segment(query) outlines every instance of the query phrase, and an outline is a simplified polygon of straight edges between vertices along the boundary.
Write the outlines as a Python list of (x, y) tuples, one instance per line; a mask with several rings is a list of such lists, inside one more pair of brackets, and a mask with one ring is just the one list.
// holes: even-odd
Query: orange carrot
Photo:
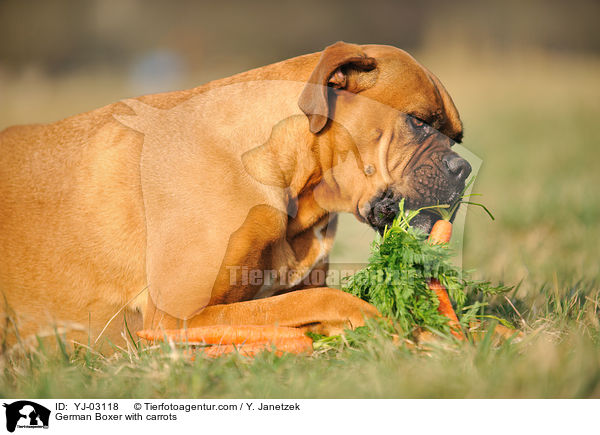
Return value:
[(210, 326), (200, 327), (186, 329), (164, 330), (144, 330), (136, 332), (138, 336), (150, 341), (161, 341), (165, 339), (193, 344), (235, 344), (268, 342), (291, 338), (305, 337), (304, 332), (296, 328), (265, 325), (214, 325)]
[(312, 352), (312, 340), (306, 336), (300, 337), (288, 338), (270, 342), (249, 343), (237, 345), (231, 344), (201, 347), (191, 350), (192, 359), (196, 355), (202, 355), (213, 358), (232, 353), (237, 351), (240, 355), (252, 357), (261, 352), (273, 350), (277, 356), (281, 356), (284, 352), (297, 354), (304, 353), (308, 353)]
[(452, 233), (452, 224), (448, 220), (440, 219), (436, 221), (432, 228), (428, 239), (429, 243), (434, 244), (442, 244), (447, 243), (450, 241)]
[[(451, 332), (454, 336), (460, 339), (465, 339), (464, 334), (463, 334), (456, 314), (453, 308), (446, 290), (437, 279), (431, 278), (428, 284), (429, 288), (434, 291), (439, 301), (438, 312), (448, 318)], [(452, 223), (445, 219), (437, 220), (431, 230), (428, 240), (430, 244), (443, 244), (449, 242), (452, 234)]]
[(453, 308), (447, 292), (446, 290), (437, 279), (432, 278), (429, 282), (428, 286), (436, 295), (439, 301), (438, 312), (449, 319), (449, 324), (451, 329), (451, 333), (456, 337), (460, 339), (464, 339), (457, 316)]
[(161, 341), (165, 339), (180, 343), (195, 345), (210, 345), (203, 347), (195, 347), (192, 351), (185, 351), (194, 358), (196, 354), (201, 354), (212, 358), (238, 351), (242, 355), (251, 357), (265, 350), (274, 350), (277, 355), (287, 352), (292, 353), (308, 353), (312, 351), (312, 339), (306, 336), (300, 329), (288, 327), (281, 327), (266, 325), (213, 325), (186, 329), (164, 330), (146, 330), (138, 331), (137, 335), (149, 341)]

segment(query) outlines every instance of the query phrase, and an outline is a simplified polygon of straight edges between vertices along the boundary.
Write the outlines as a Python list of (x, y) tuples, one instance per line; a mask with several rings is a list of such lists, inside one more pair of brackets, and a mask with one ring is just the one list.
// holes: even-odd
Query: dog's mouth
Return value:
[(370, 226), (381, 234), (383, 234), (385, 228), (391, 226), (399, 211), (399, 206), (400, 198), (396, 198), (391, 190), (387, 190), (369, 203), (367, 212), (365, 216), (365, 220)]
[(410, 222), (411, 226), (415, 227), (419, 229), (428, 234), (430, 233), (432, 228), (436, 221), (440, 219), (439, 215), (431, 211), (423, 210), (416, 216)]
[[(370, 226), (382, 235), (386, 227), (390, 227), (399, 212), (399, 204), (402, 198), (395, 196), (389, 189), (371, 202), (368, 212), (364, 215), (364, 219)], [(429, 234), (434, 224), (441, 217), (435, 211), (429, 210), (422, 210), (410, 222), (411, 226), (415, 227), (428, 234)], [(405, 199), (405, 210), (416, 210), (420, 208), (436, 204), (422, 204), (414, 202), (409, 199)], [(437, 204), (445, 204), (452, 206), (458, 201), (460, 194), (456, 193), (445, 201), (438, 201)], [(453, 222), (456, 212), (455, 212), (449, 221)]]

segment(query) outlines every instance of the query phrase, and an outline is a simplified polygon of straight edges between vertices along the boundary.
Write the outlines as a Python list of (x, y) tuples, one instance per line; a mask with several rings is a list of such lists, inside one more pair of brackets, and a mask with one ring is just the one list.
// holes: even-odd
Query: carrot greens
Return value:
[[(396, 320), (403, 331), (408, 333), (416, 328), (427, 328), (450, 333), (448, 318), (438, 312), (439, 301), (428, 285), (431, 279), (436, 279), (446, 288), (455, 304), (457, 313), (462, 313), (468, 293), (480, 293), (486, 295), (498, 294), (511, 289), (506, 287), (493, 285), (486, 281), (477, 281), (470, 278), (467, 273), (451, 263), (454, 252), (445, 244), (434, 244), (426, 243), (428, 235), (419, 229), (411, 226), (410, 221), (423, 209), (406, 211), (403, 199), (399, 205), (399, 213), (391, 226), (373, 242), (368, 265), (348, 279), (342, 289), (373, 304), (383, 315)], [(426, 208), (446, 211), (450, 206), (443, 205)], [(466, 310), (471, 316), (459, 316), (463, 322), (473, 315), (472, 310)]]

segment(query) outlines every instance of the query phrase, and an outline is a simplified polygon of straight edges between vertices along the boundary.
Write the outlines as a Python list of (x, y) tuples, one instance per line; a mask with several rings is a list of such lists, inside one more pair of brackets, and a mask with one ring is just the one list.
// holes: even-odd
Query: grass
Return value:
[(281, 358), (265, 353), (251, 361), (235, 355), (214, 360), (200, 359), (189, 363), (178, 350), (169, 348), (119, 351), (108, 358), (82, 347), (69, 352), (38, 350), (5, 361), (1, 384), (2, 396), (47, 398), (53, 397), (119, 398), (136, 397), (160, 398), (216, 397), (221, 398), (271, 397), (284, 398), (379, 398), (384, 397), (419, 398), (434, 397), (447, 398), (464, 397), (469, 398), (600, 397), (600, 329), (598, 323), (600, 295), (591, 285), (569, 287), (544, 287), (536, 300), (513, 300), (521, 311), (523, 321), (505, 300), (494, 309), (521, 326), (526, 333), (523, 339), (496, 344), (486, 339), (476, 343), (433, 345), (427, 353), (394, 344), (382, 329), (374, 327), (368, 339), (357, 332), (346, 337), (347, 343), (322, 348), (309, 357), (287, 355)]
[[(494, 223), (476, 209), (468, 213), (462, 261), (467, 269), (476, 269), (476, 277), (517, 286), (509, 296), (495, 298), (485, 312), (509, 319), (525, 333), (522, 339), (497, 343), (489, 337), (476, 343), (437, 345), (425, 352), (394, 344), (382, 329), (375, 328), (367, 341), (358, 334), (349, 335), (345, 343), (324, 347), (307, 357), (262, 355), (251, 361), (234, 355), (217, 360), (187, 361), (170, 348), (141, 350), (130, 348), (116, 351), (112, 356), (101, 356), (92, 349), (55, 346), (3, 355), (0, 359), (0, 394), (4, 397), (91, 397), (220, 397), (361, 397), (571, 398), (600, 397), (600, 263), (597, 256), (600, 237), (600, 171), (595, 167), (600, 159), (600, 132), (597, 121), (600, 116), (600, 87), (597, 81), (600, 65), (598, 59), (567, 58), (534, 54), (459, 60), (451, 54), (418, 57), (440, 77), (453, 96), (465, 123), (465, 146), (484, 160), (474, 190), (484, 194), (484, 201), (496, 216)], [(372, 233), (349, 216), (344, 217), (331, 261), (341, 264), (365, 261)], [(19, 79), (15, 80), (0, 113), (0, 125), (35, 120), (10, 109), (17, 102)], [(76, 112), (83, 103), (55, 108), (50, 100), (34, 109), (43, 121)], [(64, 101), (75, 101), (76, 92), (63, 83)], [(37, 86), (52, 89), (52, 84), (40, 82)]]

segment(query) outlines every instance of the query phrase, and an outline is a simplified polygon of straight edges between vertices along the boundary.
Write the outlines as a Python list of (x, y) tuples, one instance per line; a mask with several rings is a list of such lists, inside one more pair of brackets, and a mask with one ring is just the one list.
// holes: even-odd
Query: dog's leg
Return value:
[(187, 321), (175, 318), (157, 309), (149, 298), (147, 308), (144, 317), (144, 329), (151, 329), (161, 328), (168, 329), (216, 325), (272, 325), (296, 327), (309, 331), (327, 335), (337, 334), (348, 328), (353, 328), (364, 325), (365, 319), (381, 316), (375, 307), (356, 297), (337, 289), (323, 287), (304, 290), (300, 290), (267, 298), (235, 303), (209, 306)]

